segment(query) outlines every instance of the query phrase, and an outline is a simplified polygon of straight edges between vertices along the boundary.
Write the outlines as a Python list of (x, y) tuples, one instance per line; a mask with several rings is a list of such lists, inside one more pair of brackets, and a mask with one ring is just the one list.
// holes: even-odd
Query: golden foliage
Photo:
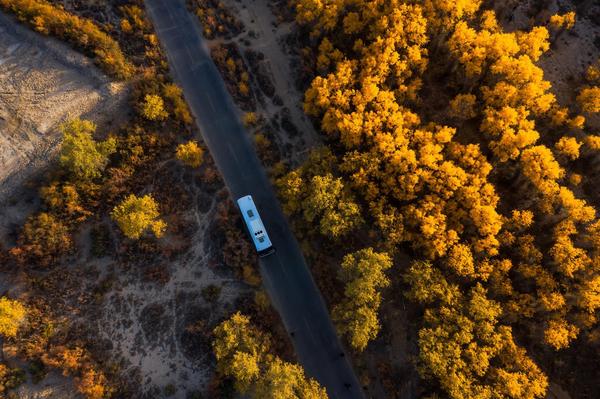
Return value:
[(147, 94), (144, 98), (141, 108), (142, 115), (147, 119), (151, 121), (162, 121), (167, 119), (169, 115), (167, 111), (165, 110), (164, 101), (159, 95)]
[(556, 14), (551, 16), (549, 22), (552, 27), (556, 29), (571, 29), (574, 25), (576, 20), (576, 16), (575, 12), (568, 12), (564, 14)]
[(548, 325), (544, 333), (545, 342), (556, 350), (567, 348), (569, 345), (570, 341), (577, 337), (579, 330), (576, 326), (570, 324), (563, 320), (551, 320)]
[(213, 351), (217, 360), (217, 371), (223, 375), (233, 378), (236, 389), (243, 394), (248, 394), (253, 398), (269, 398), (286, 399), (292, 397), (303, 399), (326, 399), (327, 396), (324, 389), (314, 380), (305, 376), (300, 366), (283, 361), (279, 358), (269, 353), (271, 339), (269, 335), (258, 330), (250, 321), (249, 317), (237, 312), (214, 329)]
[(196, 141), (190, 141), (186, 143), (179, 144), (176, 150), (176, 157), (186, 165), (194, 168), (198, 168), (202, 163), (203, 155), (204, 151), (198, 144)]
[(595, 86), (591, 87), (587, 87), (581, 90), (579, 96), (578, 94), (577, 100), (581, 107), (584, 112), (592, 113), (596, 113), (600, 112), (600, 86)]
[(73, 119), (61, 125), (60, 129), (63, 135), (63, 141), (59, 158), (60, 164), (72, 174), (76, 179), (83, 180), (88, 180), (100, 177), (102, 172), (108, 163), (108, 157), (116, 151), (116, 142), (114, 138), (110, 138), (103, 142), (98, 142), (93, 139), (92, 135), (96, 129), (96, 125), (87, 120)]
[(33, 215), (28, 218), (19, 237), (19, 246), (11, 250), (11, 254), (24, 261), (32, 257), (40, 266), (48, 266), (56, 261), (64, 254), (69, 252), (73, 245), (68, 228), (58, 219), (51, 214), (42, 212), (36, 215)]
[(157, 237), (162, 237), (166, 228), (166, 223), (160, 219), (159, 205), (150, 194), (139, 197), (133, 194), (131, 194), (112, 210), (111, 216), (117, 223), (125, 236), (132, 239), (139, 239), (146, 231), (150, 230)]
[(0, 335), (11, 338), (16, 336), (19, 328), (26, 318), (27, 311), (24, 305), (18, 301), (10, 299), (6, 297), (0, 297)]
[(1, 7), (16, 14), (18, 19), (29, 24), (42, 34), (56, 36), (70, 42), (76, 47), (94, 55), (96, 63), (108, 73), (122, 79), (127, 79), (133, 75), (134, 68), (126, 59), (117, 42), (90, 20), (71, 14), (63, 9), (55, 6), (45, 0), (0, 0)]
[(558, 152), (571, 160), (578, 159), (580, 154), (579, 149), (583, 143), (579, 143), (576, 138), (563, 136), (555, 145), (555, 147)]

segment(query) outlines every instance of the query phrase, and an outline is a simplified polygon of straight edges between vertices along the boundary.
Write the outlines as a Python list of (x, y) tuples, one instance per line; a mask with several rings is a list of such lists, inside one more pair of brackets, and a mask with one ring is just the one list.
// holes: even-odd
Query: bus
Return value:
[(272, 244), (252, 198), (249, 194), (238, 199), (237, 203), (242, 214), (245, 223), (259, 256), (264, 257), (274, 253), (275, 249)]

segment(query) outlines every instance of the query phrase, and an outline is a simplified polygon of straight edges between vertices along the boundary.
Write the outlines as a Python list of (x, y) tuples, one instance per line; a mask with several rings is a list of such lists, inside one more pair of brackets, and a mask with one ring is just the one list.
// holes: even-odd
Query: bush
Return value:
[(219, 286), (212, 284), (210, 284), (202, 289), (201, 293), (203, 298), (208, 302), (213, 303), (217, 302), (220, 296), (220, 295), (222, 288)]
[(36, 261), (42, 266), (48, 266), (58, 260), (59, 257), (71, 250), (72, 246), (71, 237), (67, 227), (59, 220), (50, 214), (46, 213), (41, 213), (34, 216), (29, 217), (24, 227), (19, 239), (19, 247), (14, 248), (10, 251), (18, 260), (23, 261), (27, 259), (32, 259)]

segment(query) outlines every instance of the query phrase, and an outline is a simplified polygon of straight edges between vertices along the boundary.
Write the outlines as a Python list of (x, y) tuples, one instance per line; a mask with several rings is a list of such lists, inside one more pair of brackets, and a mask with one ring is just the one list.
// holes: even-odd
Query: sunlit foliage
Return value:
[(111, 214), (112, 218), (116, 221), (125, 236), (132, 239), (139, 239), (145, 232), (150, 231), (157, 237), (162, 237), (166, 228), (166, 223), (160, 219), (160, 213), (158, 204), (151, 195), (145, 195), (141, 197), (132, 194), (127, 197), (118, 205), (113, 210)]

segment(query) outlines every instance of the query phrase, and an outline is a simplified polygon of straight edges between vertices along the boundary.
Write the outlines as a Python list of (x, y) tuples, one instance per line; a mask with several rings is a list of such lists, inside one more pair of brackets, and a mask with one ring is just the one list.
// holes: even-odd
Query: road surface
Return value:
[(272, 241), (277, 250), (276, 254), (261, 259), (260, 266), (263, 283), (288, 332), (294, 345), (297, 356), (307, 375), (317, 379), (326, 389), (330, 399), (364, 398), (363, 393), (347, 356), (341, 356), (344, 351), (336, 334), (323, 299), (313, 280), (299, 247), (287, 223), (268, 179), (257, 157), (248, 135), (240, 122), (239, 113), (224, 85), (221, 76), (212, 61), (195, 18), (186, 11), (185, 0), (145, 0), (146, 6), (168, 60), (175, 79), (182, 89), (204, 139), (234, 200), (248, 194), (252, 195)]

